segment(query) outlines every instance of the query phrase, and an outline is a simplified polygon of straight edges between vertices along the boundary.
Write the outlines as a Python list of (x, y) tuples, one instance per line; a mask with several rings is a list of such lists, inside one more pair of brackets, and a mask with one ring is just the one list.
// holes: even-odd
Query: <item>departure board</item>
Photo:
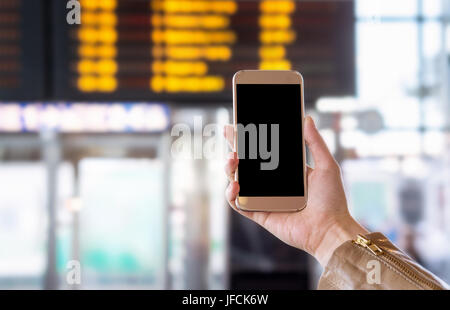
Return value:
[(40, 99), (44, 96), (45, 90), (46, 77), (44, 65), (44, 46), (45, 42), (43, 16), (44, 12), (43, 1), (15, 0), (0, 0), (0, 100), (31, 100)]
[(230, 102), (232, 97), (231, 85), (233, 73), (243, 69), (293, 69), (302, 73), (305, 81), (305, 98), (308, 105), (321, 96), (352, 95), (354, 91), (354, 22), (352, 1), (279, 0), (242, 1), (230, 0), (81, 0), (81, 25), (68, 25), (66, 21), (66, 1), (56, 1), (54, 13), (54, 59), (55, 63), (54, 90), (56, 98), (75, 100), (150, 100), (197, 103)]

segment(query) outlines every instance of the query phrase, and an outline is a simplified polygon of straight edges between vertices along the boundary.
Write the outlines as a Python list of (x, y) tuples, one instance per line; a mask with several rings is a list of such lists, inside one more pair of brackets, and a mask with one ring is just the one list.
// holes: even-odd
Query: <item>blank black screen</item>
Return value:
[[(239, 196), (304, 196), (303, 167), (302, 120), (301, 98), (302, 94), (300, 85), (292, 84), (236, 84), (237, 108), (237, 123), (245, 127), (249, 124), (255, 124), (260, 135), (259, 124), (267, 124), (269, 134), (267, 134), (269, 151), (272, 144), (270, 130), (272, 124), (279, 124), (279, 157), (277, 169), (271, 170), (261, 170), (261, 162), (267, 162), (271, 160), (262, 160), (259, 151), (256, 159), (250, 159), (248, 155), (249, 145), (249, 135), (244, 141), (238, 140), (239, 155), (245, 146), (245, 158), (240, 158), (238, 173), (240, 188)], [(238, 132), (243, 132), (242, 127), (238, 126)], [(258, 149), (260, 142), (258, 138)]]

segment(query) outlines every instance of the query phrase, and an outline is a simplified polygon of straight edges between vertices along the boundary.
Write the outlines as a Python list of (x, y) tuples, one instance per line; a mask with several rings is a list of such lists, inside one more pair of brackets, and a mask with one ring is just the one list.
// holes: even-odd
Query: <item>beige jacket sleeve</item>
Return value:
[(319, 282), (318, 289), (358, 289), (377, 290), (381, 289), (400, 290), (437, 290), (448, 289), (447, 285), (441, 280), (426, 270), (397, 248), (381, 233), (372, 233), (364, 236), (360, 235), (354, 240), (346, 242), (336, 249), (324, 270)]

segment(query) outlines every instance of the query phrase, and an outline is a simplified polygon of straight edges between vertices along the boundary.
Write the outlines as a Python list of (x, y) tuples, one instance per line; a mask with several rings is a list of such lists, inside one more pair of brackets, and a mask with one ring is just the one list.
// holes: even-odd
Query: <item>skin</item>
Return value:
[[(266, 212), (248, 212), (239, 210), (236, 206), (235, 201), (239, 191), (239, 184), (235, 180), (234, 175), (239, 163), (235, 150), (230, 153), (225, 168), (230, 183), (226, 191), (226, 197), (229, 204), (235, 211), (259, 224), (285, 243), (305, 251), (317, 259), (324, 268), (336, 248), (345, 242), (354, 239), (357, 234), (365, 234), (369, 232), (352, 218), (349, 212), (342, 182), (340, 168), (330, 152), (316, 127), (312, 118), (307, 116), (304, 123), (304, 135), (306, 143), (312, 155), (316, 168), (307, 167), (308, 195), (307, 207), (299, 212), (288, 213)], [(232, 125), (227, 125), (224, 130), (224, 134), (230, 146), (233, 145), (234, 130)]]

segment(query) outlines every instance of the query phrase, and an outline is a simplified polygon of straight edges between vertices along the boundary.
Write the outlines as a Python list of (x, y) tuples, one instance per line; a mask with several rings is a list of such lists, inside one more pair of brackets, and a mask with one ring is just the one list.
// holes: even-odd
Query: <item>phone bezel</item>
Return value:
[[(233, 77), (233, 113), (234, 135), (234, 151), (237, 151), (237, 109), (236, 84), (299, 84), (301, 88), (301, 115), (302, 129), (304, 125), (304, 101), (303, 78), (299, 72), (291, 70), (240, 70)], [(307, 199), (307, 179), (306, 156), (304, 135), (302, 135), (303, 155), (304, 196), (266, 196), (262, 197), (248, 196), (237, 196), (235, 203), (238, 209), (244, 211), (279, 212), (293, 212), (302, 210), (306, 207)], [(234, 180), (239, 181), (238, 176), (238, 171), (236, 171)], [(273, 206), (281, 206), (275, 208)]]

